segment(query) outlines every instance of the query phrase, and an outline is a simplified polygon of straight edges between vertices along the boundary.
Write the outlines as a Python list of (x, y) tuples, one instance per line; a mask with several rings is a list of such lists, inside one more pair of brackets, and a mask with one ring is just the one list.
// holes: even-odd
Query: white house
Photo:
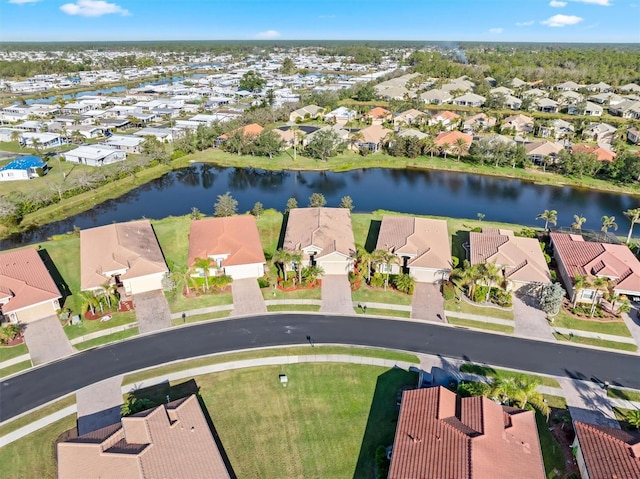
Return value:
[(70, 151), (63, 153), (65, 160), (70, 162), (92, 166), (101, 166), (118, 162), (126, 159), (127, 153), (121, 150), (102, 145), (85, 145)]
[(24, 157), (18, 158), (1, 168), (0, 169), (0, 181), (7, 181), (26, 180), (39, 177), (38, 170), (44, 171), (46, 164), (41, 158), (34, 156), (26, 156)]

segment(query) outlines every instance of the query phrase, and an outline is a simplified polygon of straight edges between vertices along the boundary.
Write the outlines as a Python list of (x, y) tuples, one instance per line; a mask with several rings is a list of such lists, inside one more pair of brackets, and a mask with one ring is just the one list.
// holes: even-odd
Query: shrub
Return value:
[(370, 285), (373, 287), (382, 287), (384, 284), (384, 277), (381, 273), (377, 272), (371, 277)]
[(452, 265), (453, 269), (454, 269), (458, 267), (460, 261), (458, 257), (456, 256), (452, 256)]
[(260, 277), (262, 278), (258, 278), (258, 283), (260, 288), (266, 288), (270, 286), (270, 282), (268, 278), (266, 277)]
[(557, 274), (555, 270), (550, 270), (550, 275), (552, 282), (556, 282), (557, 280)]
[(473, 301), (479, 303), (484, 302), (489, 292), (489, 287), (487, 286), (477, 286), (474, 292), (474, 294)]
[(223, 275), (219, 276), (213, 276), (209, 278), (209, 282), (210, 286), (221, 290), (225, 288), (232, 283), (232, 278), (227, 275)]
[(455, 298), (455, 288), (452, 282), (446, 282), (444, 284), (443, 282), (442, 293), (445, 300), (451, 300)]
[(536, 233), (534, 229), (530, 228), (522, 228), (521, 230), (515, 233), (515, 236), (530, 238), (534, 238), (536, 237)]
[(380, 479), (386, 479), (388, 476), (388, 471), (390, 464), (389, 460), (387, 458), (386, 448), (381, 445), (376, 448), (375, 455), (375, 463), (377, 471), (376, 477)]
[(471, 228), (471, 232), (475, 232), (480, 233), (482, 232), (482, 228), (480, 227), (476, 227), (472, 229)]
[(502, 307), (511, 307), (512, 301), (511, 294), (498, 288), (492, 288), (490, 295), (490, 301), (495, 304)]

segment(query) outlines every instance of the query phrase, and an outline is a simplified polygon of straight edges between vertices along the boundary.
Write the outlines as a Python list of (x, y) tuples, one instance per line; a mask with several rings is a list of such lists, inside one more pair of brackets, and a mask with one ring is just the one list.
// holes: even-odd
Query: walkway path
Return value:
[(563, 394), (566, 399), (572, 419), (594, 424), (616, 428), (621, 428), (614, 414), (606, 390), (595, 383), (591, 381), (574, 380), (567, 378), (557, 378), (562, 388)]
[(421, 282), (416, 282), (412, 299), (411, 319), (416, 319), (427, 320), (439, 322), (446, 322), (444, 308), (444, 300), (440, 290), (440, 284)]
[(515, 334), (526, 337), (554, 341), (555, 339), (552, 333), (552, 330), (546, 318), (546, 314), (541, 310), (526, 303), (515, 295), (513, 295), (513, 306), (515, 322)]
[(628, 314), (624, 313), (623, 312), (622, 317), (627, 327), (631, 333), (633, 338), (639, 349), (638, 351), (640, 355), (640, 320), (638, 316), (640, 313), (640, 311), (636, 309), (632, 309)]

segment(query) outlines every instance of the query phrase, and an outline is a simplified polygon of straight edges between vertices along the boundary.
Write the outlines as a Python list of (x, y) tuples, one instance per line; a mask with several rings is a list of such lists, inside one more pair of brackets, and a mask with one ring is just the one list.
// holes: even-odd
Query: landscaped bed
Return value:
[(444, 309), (448, 311), (481, 316), (486, 316), (500, 319), (513, 320), (514, 318), (514, 311), (501, 308), (479, 306), (463, 300), (449, 299), (451, 300), (445, 300)]

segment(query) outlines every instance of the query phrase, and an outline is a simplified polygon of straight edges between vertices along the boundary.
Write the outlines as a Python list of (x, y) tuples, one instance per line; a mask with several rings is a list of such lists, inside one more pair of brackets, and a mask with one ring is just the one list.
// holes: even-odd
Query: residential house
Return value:
[(70, 128), (71, 132), (75, 133), (76, 132), (83, 137), (89, 139), (93, 139), (105, 136), (105, 134), (109, 129), (103, 126), (81, 125), (77, 125)]
[(564, 104), (576, 104), (584, 100), (583, 95), (574, 91), (566, 91), (561, 93), (559, 97), (559, 101)]
[(229, 479), (230, 475), (196, 395), (192, 395), (122, 418), (119, 423), (58, 443), (57, 447), (58, 479), (86, 479), (90, 478), (113, 479), (137, 479), (152, 478), (175, 479)]
[(545, 91), (538, 88), (533, 88), (523, 92), (522, 95), (524, 97), (529, 96), (527, 97), (538, 98), (543, 98), (548, 96), (548, 92)]
[(510, 84), (512, 88), (519, 89), (529, 85), (528, 83), (516, 77), (514, 77), (511, 82)]
[(390, 111), (380, 107), (376, 107), (365, 114), (365, 119), (369, 121), (373, 125), (380, 125), (385, 122), (392, 120), (393, 115)]
[(583, 130), (582, 136), (585, 138), (592, 139), (599, 143), (611, 143), (614, 135), (616, 131), (615, 127), (609, 124), (605, 123), (591, 123), (588, 127)]
[(148, 219), (124, 223), (116, 223), (80, 231), (80, 259), (81, 279), (80, 290), (101, 291), (105, 283), (115, 284), (120, 289), (121, 297), (162, 289), (162, 280), (168, 273), (168, 268), (152, 227)]
[(359, 131), (362, 136), (362, 140), (358, 142), (358, 150), (367, 150), (374, 153), (381, 149), (383, 141), (392, 130), (387, 129), (378, 124), (374, 124)]
[(534, 103), (537, 110), (542, 112), (549, 113), (556, 113), (558, 110), (558, 102), (548, 98), (537, 98)]
[(628, 83), (630, 84), (626, 84), (619, 87), (618, 88), (619, 91), (625, 94), (630, 93), (640, 93), (640, 86), (634, 83)]
[(411, 129), (400, 130), (397, 135), (400, 137), (414, 137), (420, 140), (424, 139), (429, 138), (429, 135), (418, 130), (409, 128)]
[(567, 113), (573, 115), (599, 116), (602, 116), (604, 110), (602, 106), (596, 104), (588, 101), (583, 104), (585, 105), (577, 104), (572, 104), (567, 107)]
[(352, 271), (355, 253), (356, 251), (351, 223), (351, 217), (349, 209), (345, 208), (297, 208), (290, 210), (286, 228), (283, 249), (290, 252), (301, 251), (303, 265), (316, 265), (322, 268), (327, 275), (346, 274)]
[(620, 103), (625, 99), (620, 96), (614, 93), (598, 93), (600, 94), (591, 95), (587, 98), (591, 101), (603, 105), (610, 105), (612, 106)]
[(611, 105), (609, 108), (609, 113), (612, 115), (623, 117), (623, 118), (638, 119), (640, 118), (640, 101), (634, 100), (625, 100), (615, 105)]
[(436, 125), (440, 124), (443, 128), (443, 129), (450, 130), (454, 127), (456, 123), (461, 117), (455, 113), (448, 111), (444, 111), (436, 114), (431, 117), (428, 121), (428, 125)]
[(579, 152), (591, 154), (595, 155), (598, 161), (610, 163), (614, 161), (616, 157), (616, 153), (608, 149), (604, 148), (600, 146), (595, 146), (589, 145), (579, 144), (572, 147), (572, 152)]
[[(585, 241), (582, 235), (557, 233), (550, 233), (554, 254), (560, 275), (570, 298), (577, 302), (597, 302), (602, 296), (604, 291), (591, 285), (596, 278), (604, 278), (610, 281), (614, 295), (640, 296), (640, 262), (626, 245)], [(584, 277), (589, 283), (576, 290), (575, 285), (576, 277)]]
[(420, 98), (423, 102), (431, 104), (439, 104), (448, 103), (452, 101), (453, 97), (450, 92), (438, 89), (434, 89), (420, 94)]
[(395, 116), (393, 120), (394, 126), (396, 129), (405, 126), (418, 125), (424, 122), (425, 113), (416, 109), (409, 109)]
[(343, 106), (335, 109), (331, 111), (324, 116), (324, 120), (328, 122), (335, 120), (336, 123), (346, 123), (355, 120), (357, 113), (356, 111)]
[(44, 149), (49, 149), (54, 148), (63, 144), (62, 139), (60, 135), (55, 133), (39, 133), (25, 132), (21, 134), (20, 143), (24, 146), (33, 147), (34, 141), (39, 143), (40, 147)]
[(537, 134), (541, 137), (546, 138), (552, 137), (557, 140), (565, 137), (574, 133), (574, 128), (572, 124), (564, 120), (557, 119), (546, 125), (539, 125)]
[(46, 163), (41, 158), (34, 156), (24, 156), (14, 160), (0, 169), (0, 182), (5, 181), (27, 180), (41, 176), (38, 172), (42, 172), (43, 175), (46, 171)]
[(551, 163), (557, 162), (558, 154), (565, 148), (558, 143), (537, 141), (535, 142), (530, 142), (525, 144), (525, 148), (528, 159), (535, 164), (541, 165)]
[(253, 138), (257, 136), (262, 132), (264, 128), (257, 124), (253, 123), (239, 128), (227, 133), (221, 135), (214, 141), (214, 145), (217, 149), (229, 139), (229, 137), (241, 131), (245, 138)]
[(640, 478), (640, 442), (638, 436), (624, 430), (593, 424), (588, 424), (577, 420), (573, 422), (575, 432), (574, 454), (582, 479), (609, 479), (613, 478), (626, 479)]
[(462, 77), (455, 79), (448, 83), (443, 84), (440, 88), (442, 90), (452, 92), (457, 91), (468, 92), (473, 90), (475, 84), (466, 77)]
[(403, 86), (389, 86), (385, 87), (381, 85), (377, 85), (373, 88), (376, 90), (376, 96), (381, 99), (389, 101), (394, 100), (404, 100), (415, 97), (415, 93)]
[(124, 151), (128, 154), (140, 154), (141, 150), (141, 144), (145, 141), (144, 138), (128, 135), (112, 135), (107, 138), (104, 144), (109, 147)]
[(310, 105), (297, 109), (290, 113), (289, 120), (291, 122), (302, 121), (311, 119), (315, 119), (321, 116), (324, 112), (324, 108), (320, 107), (316, 105)]
[(522, 101), (521, 99), (514, 96), (508, 95), (510, 96), (505, 97), (505, 106), (510, 109), (514, 110), (518, 110), (520, 109), (522, 105)]
[(226, 274), (234, 279), (253, 278), (258, 278), (264, 275), (265, 258), (260, 240), (255, 218), (249, 214), (241, 216), (236, 216), (195, 220), (191, 222), (189, 237), (188, 268), (195, 268), (197, 276), (204, 276), (204, 270), (196, 265), (197, 259), (210, 259), (212, 266), (206, 275)]
[(480, 95), (473, 93), (467, 93), (457, 97), (453, 99), (453, 103), (459, 106), (480, 107), (486, 102), (486, 98)]
[(480, 113), (475, 115), (471, 116), (464, 120), (462, 127), (462, 131), (469, 134), (495, 127), (497, 121), (495, 118), (487, 116), (485, 113)]
[(175, 140), (177, 130), (164, 128), (160, 128), (146, 127), (132, 134), (141, 138), (150, 136), (155, 138), (159, 141), (163, 143), (171, 143)]
[(534, 238), (528, 238), (515, 236), (512, 230), (492, 228), (483, 228), (482, 232), (469, 232), (469, 252), (471, 265), (486, 263), (492, 263), (499, 268), (505, 280), (509, 281), (509, 287), (514, 290), (528, 284), (544, 284), (552, 282), (550, 273), (538, 240)]
[(561, 91), (576, 91), (581, 89), (585, 87), (584, 86), (572, 81), (566, 81), (555, 86), (555, 89)]
[(442, 386), (403, 391), (388, 477), (392, 479), (422, 478), (509, 479), (517, 478), (542, 479), (546, 478), (534, 412), (501, 405), (485, 397), (460, 397)]
[(490, 89), (490, 94), (493, 95), (498, 95), (509, 96), (514, 94), (514, 90), (513, 89), (502, 86), (494, 88)]
[(592, 91), (598, 91), (603, 93), (607, 93), (612, 91), (612, 86), (608, 84), (603, 82), (587, 85), (587, 90)]
[(632, 127), (627, 129), (627, 140), (631, 143), (635, 144), (639, 144), (640, 142), (640, 130)]
[(54, 315), (60, 307), (61, 294), (35, 247), (21, 249), (0, 253), (0, 322), (7, 321), (14, 323), (26, 323)]
[(466, 151), (468, 151), (473, 140), (473, 137), (467, 134), (455, 130), (453, 131), (443, 132), (437, 135), (434, 141), (438, 147), (442, 148), (446, 145), (449, 145), (446, 152), (450, 153), (453, 151), (459, 139), (462, 139), (465, 143), (466, 147)]
[(83, 164), (91, 166), (103, 166), (125, 160), (127, 155), (125, 151), (98, 144), (93, 145), (85, 145), (66, 152), (62, 154), (66, 161), (74, 163)]
[(517, 133), (524, 133), (526, 134), (533, 133), (534, 129), (534, 120), (530, 117), (521, 114), (517, 114), (508, 117), (504, 119), (501, 128), (502, 131), (507, 130), (512, 130)]
[(393, 274), (409, 274), (420, 282), (438, 283), (447, 279), (452, 269), (451, 249), (446, 221), (442, 220), (410, 217), (392, 216), (384, 216), (382, 219), (377, 242), (376, 249), (387, 251), (398, 257), (398, 264), (381, 265), (381, 270)]

